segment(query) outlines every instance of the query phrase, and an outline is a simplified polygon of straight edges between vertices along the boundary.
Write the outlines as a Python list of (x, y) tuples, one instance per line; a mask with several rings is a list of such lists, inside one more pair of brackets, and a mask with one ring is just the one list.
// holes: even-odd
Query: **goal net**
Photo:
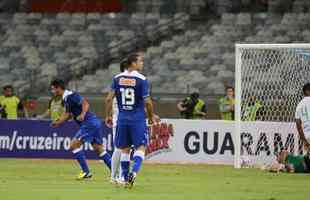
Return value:
[(310, 82), (310, 44), (236, 44), (236, 83), (235, 126), (235, 167), (239, 168), (243, 166), (265, 166), (272, 163), (281, 150), (285, 149), (294, 154), (303, 154), (303, 146), (298, 136), (295, 126), (294, 120), (295, 110), (298, 103), (302, 98), (302, 87), (305, 83)]

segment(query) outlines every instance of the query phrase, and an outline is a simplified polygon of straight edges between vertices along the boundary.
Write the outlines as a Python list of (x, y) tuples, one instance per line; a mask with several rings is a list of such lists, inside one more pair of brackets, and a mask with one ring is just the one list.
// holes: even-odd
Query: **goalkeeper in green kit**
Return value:
[(301, 155), (297, 155), (297, 156), (289, 154), (289, 152), (285, 150), (282, 150), (277, 157), (277, 162), (271, 164), (269, 168), (266, 169), (271, 172), (279, 172), (300, 173), (310, 173), (310, 158), (309, 154), (305, 155), (306, 156)]

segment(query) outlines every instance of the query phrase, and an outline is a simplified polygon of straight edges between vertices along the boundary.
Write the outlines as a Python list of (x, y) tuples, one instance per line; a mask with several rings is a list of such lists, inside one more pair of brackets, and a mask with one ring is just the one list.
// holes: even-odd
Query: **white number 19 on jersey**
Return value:
[(122, 105), (129, 106), (133, 106), (135, 103), (135, 90), (132, 88), (120, 88), (121, 95), (122, 101)]

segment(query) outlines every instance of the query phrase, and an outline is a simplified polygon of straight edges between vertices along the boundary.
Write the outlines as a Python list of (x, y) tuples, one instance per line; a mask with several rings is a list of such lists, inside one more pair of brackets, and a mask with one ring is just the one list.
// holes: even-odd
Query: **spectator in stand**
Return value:
[(36, 116), (38, 117), (36, 118), (41, 119), (47, 118), (53, 120), (51, 121), (55, 121), (58, 120), (64, 111), (65, 110), (64, 107), (63, 101), (61, 96), (60, 96), (53, 94), (52, 98), (50, 100), (48, 105), (48, 109), (41, 115)]
[(226, 90), (226, 96), (220, 98), (219, 103), (219, 110), (221, 115), (221, 119), (224, 120), (234, 120), (234, 113), (235, 99), (234, 88), (232, 87), (227, 87)]
[(195, 92), (190, 95), (190, 96), (186, 98), (182, 101), (177, 104), (177, 107), (180, 112), (181, 116), (185, 118), (186, 119), (202, 119), (206, 118), (206, 105), (204, 101), (199, 98), (199, 93)]
[(22, 110), (24, 114), (24, 117), (28, 117), (28, 115), (27, 111), (24, 107), (22, 103), (18, 97), (14, 95), (13, 91), (13, 87), (11, 85), (7, 85), (3, 87), (3, 96), (0, 97), (0, 102), (1, 118), (8, 119), (17, 119), (18, 117), (18, 110)]

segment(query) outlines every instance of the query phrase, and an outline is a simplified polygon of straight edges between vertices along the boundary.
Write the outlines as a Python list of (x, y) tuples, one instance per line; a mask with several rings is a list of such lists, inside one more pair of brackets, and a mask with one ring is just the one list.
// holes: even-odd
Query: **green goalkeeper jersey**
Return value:
[(292, 165), (294, 168), (294, 172), (297, 173), (303, 173), (307, 172), (304, 156), (300, 156), (288, 155), (287, 159), (286, 160), (286, 164)]

